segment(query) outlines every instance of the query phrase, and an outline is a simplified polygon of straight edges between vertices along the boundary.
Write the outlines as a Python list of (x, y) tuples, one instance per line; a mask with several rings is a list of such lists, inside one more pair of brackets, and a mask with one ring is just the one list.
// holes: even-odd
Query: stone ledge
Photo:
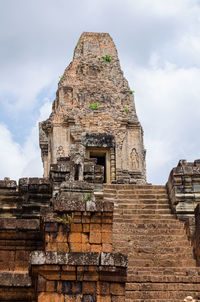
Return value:
[(40, 221), (37, 219), (25, 219), (7, 218), (0, 218), (0, 230), (6, 229), (7, 230), (25, 230), (23, 231), (30, 230), (39, 230), (40, 228)]
[(31, 279), (28, 273), (23, 273), (5, 272), (0, 272), (0, 286), (17, 287), (29, 287), (32, 285), (31, 280)]
[[(73, 195), (71, 196), (71, 200), (69, 200), (63, 196), (59, 199), (54, 201), (54, 210), (57, 212), (72, 212), (76, 211), (85, 212), (85, 211), (90, 212), (113, 212), (114, 208), (114, 204), (113, 202), (103, 201), (96, 201), (92, 200), (84, 201), (84, 195), (82, 194), (78, 194), (81, 196), (75, 196), (73, 201)], [(79, 200), (75, 200), (75, 198), (79, 198), (80, 199)], [(80, 198), (82, 199), (81, 201)]]
[(49, 251), (50, 252), (39, 251), (35, 251), (30, 254), (30, 259), (31, 265), (57, 264), (62, 265), (98, 265), (99, 263), (99, 254), (96, 252), (92, 252), (84, 253), (74, 252), (70, 253)]
[(15, 180), (5, 179), (4, 180), (0, 180), (0, 189), (16, 189), (17, 185), (17, 184)]
[(47, 178), (20, 178), (19, 181), (19, 191), (22, 195), (23, 194), (27, 192), (32, 193), (51, 193), (51, 184), (49, 179)]
[(79, 252), (73, 252), (69, 253), (61, 252), (48, 251), (50, 252), (39, 251), (35, 251), (30, 254), (30, 261), (31, 265), (44, 265), (48, 264), (55, 265), (55, 264), (60, 265), (82, 266), (86, 265), (95, 266), (93, 265), (100, 266), (112, 267), (112, 268), (111, 272), (115, 267), (119, 267), (126, 268), (128, 264), (128, 257), (125, 255), (119, 253), (113, 254), (115, 253), (107, 253), (103, 252), (100, 254), (96, 252), (89, 252), (85, 253)]
[(128, 257), (126, 255), (119, 253), (108, 253), (102, 252), (101, 255), (101, 260), (100, 265), (103, 266), (112, 266), (127, 267), (128, 263)]

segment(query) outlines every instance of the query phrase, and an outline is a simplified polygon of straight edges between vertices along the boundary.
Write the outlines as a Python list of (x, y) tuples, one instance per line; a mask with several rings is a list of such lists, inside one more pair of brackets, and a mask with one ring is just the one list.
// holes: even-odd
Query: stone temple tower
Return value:
[(69, 179), (82, 180), (99, 183), (131, 183), (142, 184), (146, 182), (145, 159), (145, 151), (143, 143), (143, 131), (136, 114), (134, 99), (134, 94), (131, 90), (126, 79), (123, 75), (118, 57), (116, 48), (110, 35), (106, 33), (91, 33), (85, 32), (81, 35), (74, 52), (73, 61), (69, 64), (59, 82), (55, 101), (53, 103), (52, 112), (50, 116), (47, 120), (40, 123), (40, 144), (44, 169), (44, 177), (48, 177), (51, 172), (54, 171), (55, 164), (59, 163), (69, 168)]

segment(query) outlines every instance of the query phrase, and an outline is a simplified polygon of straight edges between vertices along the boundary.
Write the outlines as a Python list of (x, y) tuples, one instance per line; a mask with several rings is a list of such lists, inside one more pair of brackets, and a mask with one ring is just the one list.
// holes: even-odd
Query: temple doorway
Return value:
[(97, 165), (101, 165), (104, 166), (104, 183), (110, 183), (110, 153), (109, 149), (103, 148), (88, 148), (86, 151), (86, 156), (89, 158), (96, 158), (97, 160)]

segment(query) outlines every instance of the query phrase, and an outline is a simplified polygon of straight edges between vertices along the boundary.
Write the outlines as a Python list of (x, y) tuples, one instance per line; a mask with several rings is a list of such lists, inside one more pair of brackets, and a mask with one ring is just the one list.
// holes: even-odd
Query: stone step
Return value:
[(187, 267), (194, 266), (196, 265), (196, 261), (193, 259), (187, 259), (183, 258), (179, 260), (167, 259), (169, 260), (155, 259), (157, 260), (149, 259), (134, 259), (130, 258), (129, 261), (129, 266), (132, 267), (142, 267), (140, 266), (147, 267)]
[(152, 256), (156, 255), (171, 254), (182, 254), (180, 253), (186, 254), (190, 253), (192, 256), (193, 258), (193, 250), (191, 246), (187, 247), (156, 247), (156, 251), (155, 248), (151, 246), (152, 247), (146, 248), (141, 247), (135, 248), (134, 249), (134, 250), (129, 252), (129, 256), (130, 255), (138, 253), (142, 253), (146, 254), (146, 256), (150, 255)]
[(193, 276), (185, 276), (173, 275), (167, 276), (169, 275), (163, 276), (165, 275), (149, 275), (139, 276), (130, 272), (128, 272), (127, 282), (132, 283), (136, 282), (141, 283), (160, 283), (158, 284), (167, 283), (181, 283), (185, 284), (190, 283), (196, 284), (196, 282), (199, 286), (200, 280), (200, 275), (199, 277)]
[(172, 214), (169, 215), (169, 214), (158, 215), (154, 214), (132, 214), (116, 213), (114, 211), (114, 216), (113, 218), (115, 222), (129, 222), (138, 220), (142, 221), (152, 219), (152, 220), (167, 221), (172, 221), (176, 220), (176, 215)]
[(178, 282), (172, 283), (165, 282), (161, 283), (152, 283), (150, 282), (146, 283), (142, 283), (136, 282), (138, 283), (126, 283), (126, 290), (131, 291), (197, 291), (200, 289), (198, 283), (176, 283)]
[[(146, 300), (149, 301), (149, 299), (182, 299), (182, 302), (186, 296), (191, 296), (196, 299), (199, 299), (200, 297), (200, 292), (196, 291), (191, 291), (184, 290), (186, 291), (127, 291), (126, 294), (126, 299), (134, 299), (135, 302), (135, 299), (148, 299)], [(143, 301), (145, 300), (141, 300)]]
[(123, 198), (119, 198), (111, 196), (109, 197), (104, 197), (105, 202), (106, 201), (110, 201), (115, 203), (113, 204), (142, 204), (157, 204), (155, 205), (161, 204), (165, 204), (169, 206), (169, 202), (168, 198), (165, 198), (145, 199), (146, 198), (140, 199), (136, 197), (134, 198), (127, 196)]
[(115, 207), (116, 211), (118, 209), (142, 209), (140, 210), (144, 209), (146, 210), (151, 209), (149, 210), (154, 209), (160, 209), (158, 210), (165, 209), (170, 209), (169, 205), (167, 202), (166, 204), (160, 203), (161, 204), (157, 203), (153, 203), (155, 204), (151, 203), (145, 204), (138, 202), (136, 203), (115, 203)]
[(176, 229), (185, 229), (185, 225), (184, 222), (177, 220), (170, 220), (166, 223), (162, 221), (164, 220), (158, 221), (160, 220), (147, 220), (144, 222), (140, 222), (140, 220), (135, 220), (135, 221), (128, 223), (122, 223), (124, 222), (119, 223), (115, 223), (113, 227), (119, 227), (125, 231), (131, 230), (132, 232), (135, 228), (142, 229), (167, 229), (171, 228)]
[[(146, 241), (150, 243), (154, 243), (157, 244), (157, 241), (165, 243), (168, 242), (172, 242), (174, 239), (177, 242), (181, 241), (185, 241), (184, 240), (189, 243), (189, 241), (186, 236), (186, 234), (178, 235), (171, 234), (173, 235), (166, 234), (158, 235), (157, 234), (153, 235), (145, 236), (147, 235), (135, 234), (131, 234), (129, 235), (128, 236), (129, 240), (130, 240), (134, 243), (135, 241), (139, 241), (140, 240), (141, 242)], [(178, 247), (178, 244), (177, 245)]]
[[(157, 228), (155, 229), (151, 228), (149, 229), (145, 228), (141, 228), (135, 227), (136, 228), (125, 229), (127, 235), (135, 234), (140, 235), (163, 235), (186, 235), (185, 229), (181, 228), (178, 228), (174, 229), (169, 227), (167, 228), (160, 228), (162, 229)], [(113, 229), (113, 233), (120, 236), (121, 233), (120, 226), (119, 227), (115, 226)]]
[(138, 215), (136, 214), (141, 215), (141, 214), (144, 215), (153, 215), (153, 214), (157, 215), (161, 215), (170, 214), (171, 216), (171, 210), (169, 209), (127, 209), (119, 208), (115, 208), (114, 212), (116, 213), (114, 214), (120, 214), (127, 215), (125, 214), (132, 215)]
[[(138, 240), (134, 240), (134, 242), (129, 242), (129, 246), (130, 245), (132, 244), (132, 248), (148, 248), (153, 246), (158, 248), (163, 247), (177, 248), (178, 247), (191, 247), (191, 245), (189, 241), (187, 239), (175, 241), (169, 241), (163, 242), (158, 241), (153, 244), (151, 241), (150, 243), (148, 239), (144, 240), (141, 243), (141, 240), (137, 239)], [(114, 244), (114, 239), (113, 242)]]
[(136, 189), (141, 190), (139, 189), (145, 190), (143, 189), (147, 190), (150, 189), (150, 190), (154, 189), (158, 190), (160, 189), (164, 189), (166, 188), (165, 185), (136, 185), (132, 184), (134, 185), (128, 184), (127, 185), (121, 184), (104, 184), (104, 189), (114, 189), (121, 190), (121, 189), (125, 190), (123, 189), (127, 190), (125, 189), (131, 190), (129, 189), (133, 190)]
[(134, 204), (138, 204), (142, 206), (143, 205), (153, 205), (151, 204), (160, 205), (168, 205), (169, 208), (170, 204), (169, 206), (169, 200), (164, 198), (158, 199), (147, 199), (131, 198), (127, 197), (122, 199), (112, 198), (104, 198), (105, 201), (109, 201), (114, 202), (115, 205), (124, 204), (130, 205)]
[(129, 253), (128, 255), (129, 259), (140, 260), (148, 260), (154, 262), (154, 263), (158, 261), (166, 261), (170, 259), (176, 260), (179, 261), (180, 259), (189, 260), (193, 259), (194, 261), (194, 257), (192, 251), (188, 252), (188, 250), (185, 254), (182, 252), (177, 255), (173, 253), (170, 253), (172, 254), (166, 252), (161, 254), (157, 253), (156, 254), (156, 249), (154, 250), (152, 254), (142, 253)]
[[(115, 193), (113, 190), (113, 193), (122, 194), (150, 194), (167, 194), (167, 193), (166, 189), (158, 189), (160, 190), (156, 189), (132, 189), (134, 190), (128, 189), (122, 189), (124, 190), (118, 189), (120, 190), (115, 190)], [(111, 192), (108, 190), (104, 190), (104, 192)]]
[(104, 193), (104, 198), (111, 198), (113, 197), (114, 199), (121, 200), (127, 199), (138, 200), (138, 199), (141, 200), (159, 200), (161, 199), (168, 200), (168, 195), (166, 194), (134, 194), (126, 194), (126, 193), (114, 195), (109, 193)]
[(199, 277), (200, 279), (200, 267), (192, 266), (190, 267), (185, 268), (181, 267), (174, 268), (168, 267), (163, 268), (161, 267), (156, 267), (152, 269), (153, 268), (144, 267), (146, 268), (142, 267), (133, 268), (130, 270), (138, 276), (146, 276), (152, 274), (152, 275), (156, 275), (171, 276), (171, 275), (191, 277)]
[[(150, 302), (183, 302), (183, 299), (134, 299), (134, 302), (147, 302), (145, 301)], [(133, 299), (125, 298), (125, 302), (133, 302)]]

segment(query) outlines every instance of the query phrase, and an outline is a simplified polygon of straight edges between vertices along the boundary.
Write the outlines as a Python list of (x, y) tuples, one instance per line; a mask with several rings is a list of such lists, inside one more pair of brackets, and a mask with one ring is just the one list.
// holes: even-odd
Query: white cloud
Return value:
[(200, 129), (200, 101), (199, 103), (200, 89), (199, 81), (200, 75), (200, 68), (191, 68), (185, 69), (166, 62), (165, 68), (142, 68), (136, 67), (130, 68), (126, 68), (127, 76), (131, 85), (136, 92), (135, 99), (138, 116), (144, 129), (145, 138), (144, 140), (147, 151), (147, 161), (148, 181), (155, 183), (166, 183), (170, 170), (177, 164), (178, 160), (184, 158), (189, 160), (193, 160), (199, 157), (200, 141), (197, 134)]
[(16, 142), (14, 140), (11, 133), (5, 125), (0, 125), (0, 179), (2, 179), (5, 177), (9, 177), (13, 179), (17, 179), (21, 177), (42, 177), (43, 171), (40, 155), (39, 143), (38, 130), (38, 122), (48, 117), (51, 111), (51, 104), (47, 99), (45, 103), (40, 109), (40, 114), (37, 121), (35, 125), (30, 131), (30, 133), (25, 142), (23, 146), (21, 146)]

